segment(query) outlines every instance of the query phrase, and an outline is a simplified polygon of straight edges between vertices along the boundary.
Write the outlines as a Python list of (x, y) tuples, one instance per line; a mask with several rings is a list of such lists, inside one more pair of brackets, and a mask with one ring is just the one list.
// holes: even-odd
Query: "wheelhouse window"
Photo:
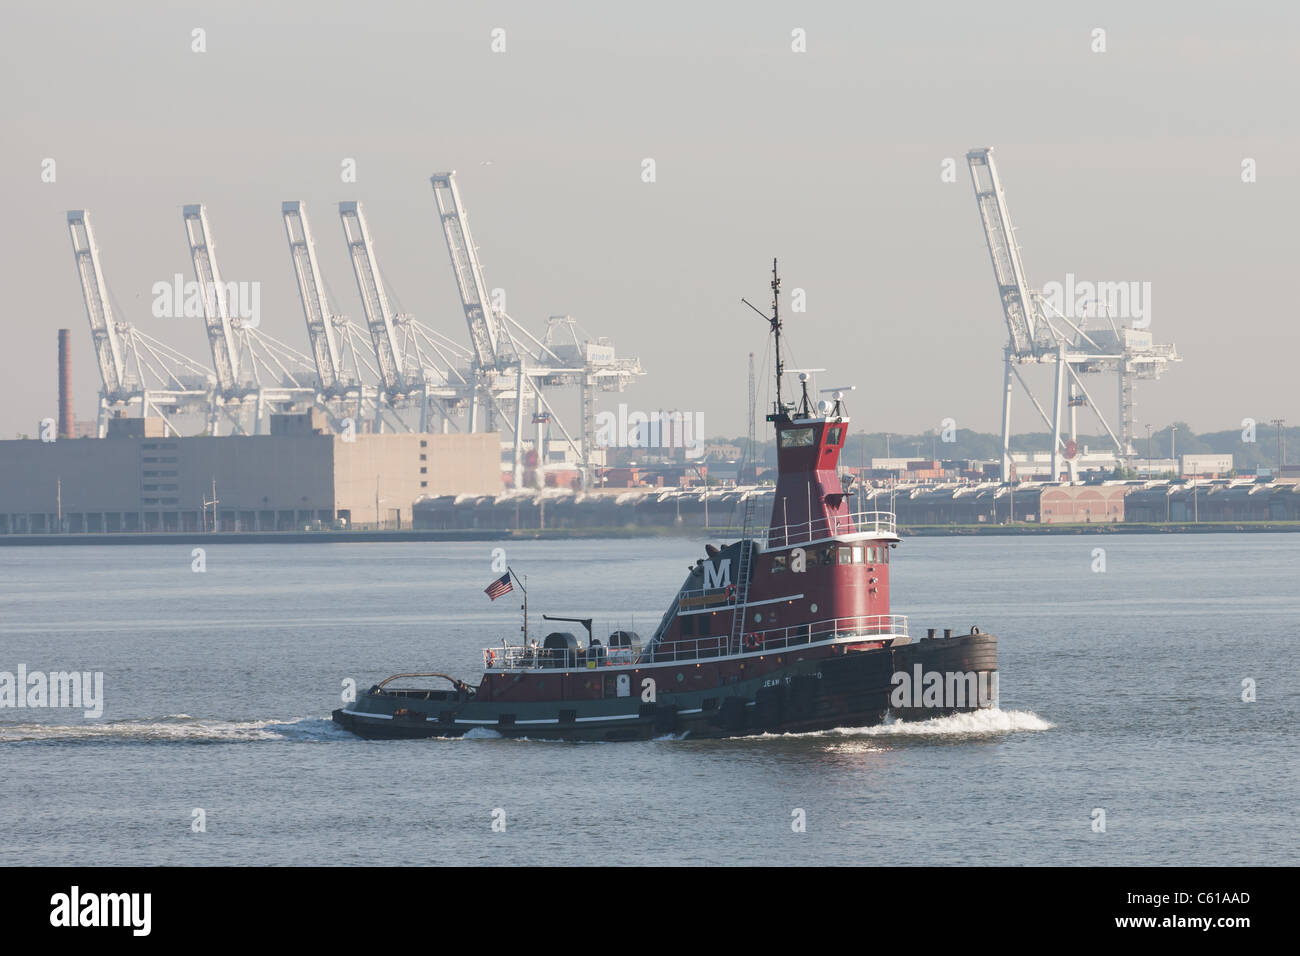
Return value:
[(815, 438), (815, 430), (809, 426), (804, 428), (786, 429), (781, 432), (779, 441), (782, 448), (805, 447), (813, 445)]
[(848, 546), (840, 546), (838, 549), (839, 564), (844, 565), (851, 564), (853, 557), (853, 548)]
[(863, 546), (859, 545), (855, 545), (853, 548), (853, 563), (858, 564), (864, 563), (865, 557), (865, 550)]
[(841, 426), (831, 427), (828, 434), (827, 441), (827, 445), (839, 445), (843, 433), (843, 429)]
[(786, 555), (774, 555), (771, 569), (771, 573), (777, 573), (784, 572), (787, 568), (787, 563), (788, 559)]

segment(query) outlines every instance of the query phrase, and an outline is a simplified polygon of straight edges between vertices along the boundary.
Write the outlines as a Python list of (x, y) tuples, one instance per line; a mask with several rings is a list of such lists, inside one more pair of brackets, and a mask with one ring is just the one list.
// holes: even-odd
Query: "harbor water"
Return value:
[(520, 639), (519, 589), (492, 603), (485, 595), (497, 546), (528, 585), (531, 634), (546, 633), (540, 614), (595, 615), (598, 638), (619, 626), (649, 634), (707, 539), (260, 545), (187, 545), (0, 548), (0, 672), (102, 672), (102, 715), (87, 717), (81, 708), (0, 707), (0, 864), (863, 864), (1295, 864), (1300, 861), (1300, 763), (1295, 730), (1300, 722), (1300, 534), (1216, 534), (908, 539), (892, 555), (893, 610), (909, 616), (912, 633), (975, 625), (1000, 637), (999, 708), (924, 722), (757, 738), (580, 744), (503, 739), (483, 730), (459, 740), (367, 742), (339, 730), (328, 719), (351, 680), (360, 691), (392, 673), (434, 670), (478, 681), (482, 648)]

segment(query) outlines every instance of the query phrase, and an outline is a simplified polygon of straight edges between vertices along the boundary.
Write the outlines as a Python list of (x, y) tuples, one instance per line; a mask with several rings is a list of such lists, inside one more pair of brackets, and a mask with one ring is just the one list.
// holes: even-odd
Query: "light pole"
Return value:
[(386, 501), (389, 499), (381, 499), (379, 491), (380, 489), (380, 476), (376, 475), (375, 505), (376, 519), (376, 530), (382, 530), (380, 515), (380, 507), (381, 501)]
[(206, 520), (208, 506), (211, 506), (213, 519), (212, 526), (212, 531), (215, 533), (218, 529), (218, 519), (217, 506), (219, 502), (216, 495), (215, 479), (213, 477), (211, 487), (212, 496), (210, 500), (206, 499), (203, 500), (203, 515), (204, 531), (208, 530)]
[(1151, 441), (1152, 428), (1151, 424), (1145, 425), (1147, 433), (1148, 454), (1147, 459), (1147, 477), (1148, 479), (1152, 477)]

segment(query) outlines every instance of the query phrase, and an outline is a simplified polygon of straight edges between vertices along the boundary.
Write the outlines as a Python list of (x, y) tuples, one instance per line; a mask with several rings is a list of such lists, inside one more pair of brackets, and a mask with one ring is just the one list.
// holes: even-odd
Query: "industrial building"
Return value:
[[(1300, 489), (1295, 483), (1254, 479), (1229, 479), (1191, 482), (1132, 480), (1089, 484), (1027, 483), (1013, 487), (994, 482), (900, 485), (893, 488), (861, 488), (855, 496), (854, 510), (893, 510), (901, 527), (986, 524), (1103, 525), (1163, 523), (1300, 521)], [(677, 529), (735, 529), (741, 522), (747, 497), (755, 501), (753, 520), (761, 525), (769, 521), (774, 491), (770, 485), (720, 488), (639, 488), (595, 490), (545, 489), (500, 494), (431, 496), (415, 502), (414, 527), (426, 530), (518, 530), (570, 528)]]
[(270, 435), (171, 437), (160, 419), (119, 419), (105, 439), (0, 440), (0, 533), (180, 531), (258, 531), (332, 527), (410, 528), (413, 503), (421, 496), (470, 493), (495, 494), (501, 490), (500, 439), (496, 433), (433, 434), (422, 433), (333, 435), (317, 410), (300, 415), (272, 416)]

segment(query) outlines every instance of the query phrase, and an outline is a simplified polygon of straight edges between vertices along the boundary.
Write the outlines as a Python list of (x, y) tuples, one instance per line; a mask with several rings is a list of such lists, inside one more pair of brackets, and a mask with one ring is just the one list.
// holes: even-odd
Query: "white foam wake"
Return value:
[(973, 737), (1052, 729), (1054, 725), (1031, 712), (991, 708), (924, 720), (903, 721), (890, 714), (882, 724), (858, 728), (838, 728), (834, 733), (863, 736), (934, 737), (938, 736)]
[(1031, 731), (1042, 731), (1051, 729), (1056, 726), (1030, 712), (992, 708), (925, 720), (901, 720), (890, 713), (880, 724), (861, 727), (839, 727), (829, 730), (789, 734), (762, 734), (757, 739), (783, 739), (803, 737), (942, 738), (976, 738)]
[(193, 718), (186, 715), (171, 715), (161, 719), (128, 720), (65, 725), (34, 723), (10, 724), (0, 723), (0, 743), (30, 741), (91, 741), (95, 740), (205, 742), (293, 741), (318, 740), (352, 736), (326, 718), (303, 718), (290, 720), (225, 721), (216, 719)]

